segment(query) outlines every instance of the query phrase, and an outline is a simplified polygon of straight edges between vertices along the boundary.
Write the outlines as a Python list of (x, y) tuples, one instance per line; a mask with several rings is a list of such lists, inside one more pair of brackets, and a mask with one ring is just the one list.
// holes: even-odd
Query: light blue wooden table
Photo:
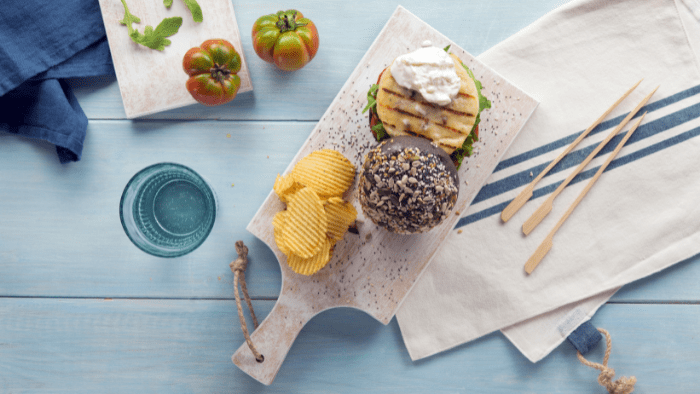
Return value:
[[(272, 386), (263, 386), (233, 366), (230, 356), (243, 341), (233, 298), (232, 275), (228, 265), (235, 257), (234, 241), (241, 239), (249, 246), (251, 261), (246, 275), (258, 317), (264, 318), (276, 301), (281, 281), (279, 266), (270, 249), (244, 230), (269, 191), (277, 173), (283, 171), (399, 3), (368, 1), (338, 2), (301, 0), (290, 4), (233, 0), (255, 89), (223, 107), (190, 106), (132, 121), (126, 120), (115, 76), (70, 81), (90, 121), (82, 161), (61, 166), (53, 146), (0, 132), (0, 393), (505, 393), (604, 393), (596, 382), (597, 372), (580, 364), (571, 345), (566, 342), (540, 363), (531, 364), (499, 332), (419, 362), (411, 362), (394, 319), (387, 327), (355, 309), (336, 309), (317, 316), (302, 330)], [(596, 314), (592, 323), (613, 333), (613, 353), (609, 363), (620, 375), (636, 375), (638, 393), (700, 393), (700, 265), (696, 258), (624, 288)], [(221, 207), (212, 233), (199, 249), (183, 257), (168, 260), (147, 255), (131, 244), (121, 228), (118, 211), (120, 195), (127, 181), (140, 169), (161, 161), (174, 161), (191, 167), (212, 181)], [(561, 0), (479, 0), (462, 2), (407, 0), (400, 4), (476, 56), (558, 6)], [(318, 24), (322, 46), (315, 60), (297, 73), (282, 73), (257, 58), (251, 46), (250, 29), (257, 16), (295, 6)], [(588, 355), (593, 362), (602, 360), (603, 345)]]

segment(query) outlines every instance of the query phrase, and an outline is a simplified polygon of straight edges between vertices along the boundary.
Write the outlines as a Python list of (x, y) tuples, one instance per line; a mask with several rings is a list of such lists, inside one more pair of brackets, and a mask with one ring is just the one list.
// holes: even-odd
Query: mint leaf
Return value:
[(165, 7), (168, 8), (170, 8), (172, 6), (173, 2), (173, 0), (164, 0), (163, 2)]
[(126, 4), (125, 0), (121, 0), (122, 3), (124, 7), (125, 11), (124, 19), (120, 21), (118, 21), (122, 24), (127, 26), (129, 30), (129, 31), (130, 36), (133, 30), (133, 29), (131, 25), (133, 23), (139, 23), (140, 19), (136, 16), (130, 13), (130, 12)]
[(140, 18), (130, 13), (125, 0), (121, 0), (125, 10), (125, 16), (120, 23), (127, 26), (129, 35), (134, 42), (156, 50), (163, 51), (165, 47), (171, 44), (170, 40), (166, 38), (177, 33), (182, 23), (182, 17), (177, 17), (165, 18), (155, 29), (150, 25), (145, 27), (143, 34), (133, 28), (132, 23), (140, 23)]
[(173, 35), (177, 33), (182, 23), (182, 17), (170, 17), (172, 18), (167, 18), (162, 21), (156, 28), (153, 33), (156, 37), (168, 37)]
[[(183, 0), (185, 4), (190, 11), (195, 22), (202, 22), (203, 20), (203, 14), (201, 8), (197, 2), (196, 0)], [(172, 0), (166, 0), (164, 1), (168, 1), (172, 2)]]
[(165, 49), (165, 47), (171, 44), (170, 40), (166, 38), (177, 33), (183, 21), (181, 17), (172, 17), (164, 19), (154, 30), (151, 26), (146, 26), (143, 35), (138, 35), (135, 40), (133, 35), (132, 40), (147, 47), (161, 51)]

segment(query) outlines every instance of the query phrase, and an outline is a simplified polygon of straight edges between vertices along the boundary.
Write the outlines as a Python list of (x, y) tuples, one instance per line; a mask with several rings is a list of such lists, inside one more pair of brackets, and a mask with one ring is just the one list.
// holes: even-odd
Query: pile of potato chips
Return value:
[(281, 201), (287, 204), (286, 209), (277, 213), (273, 219), (274, 236), (277, 246), (287, 257), (287, 263), (294, 272), (305, 275), (312, 275), (321, 269), (330, 261), (335, 244), (342, 238), (356, 218), (357, 212), (353, 206), (342, 198), (343, 193), (350, 188), (354, 181), (355, 173), (355, 166), (337, 150), (323, 149), (311, 153), (299, 161), (288, 175), (282, 176), (278, 175), (273, 188)]

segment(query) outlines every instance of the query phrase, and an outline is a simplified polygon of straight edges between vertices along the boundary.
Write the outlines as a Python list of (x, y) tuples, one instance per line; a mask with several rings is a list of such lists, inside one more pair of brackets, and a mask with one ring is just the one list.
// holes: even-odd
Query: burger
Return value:
[(461, 165), (463, 158), (472, 155), (473, 145), (478, 139), (478, 129), (481, 111), (491, 107), (491, 103), (482, 93), (482, 84), (475, 77), (472, 71), (455, 55), (449, 53), (449, 46), (443, 49), (431, 46), (424, 46), (416, 51), (400, 56), (381, 72), (376, 84), (371, 85), (367, 95), (368, 103), (363, 112), (369, 111), (370, 128), (375, 138), (380, 142), (388, 138), (407, 135), (420, 137), (430, 140), (448, 154), (457, 168)]

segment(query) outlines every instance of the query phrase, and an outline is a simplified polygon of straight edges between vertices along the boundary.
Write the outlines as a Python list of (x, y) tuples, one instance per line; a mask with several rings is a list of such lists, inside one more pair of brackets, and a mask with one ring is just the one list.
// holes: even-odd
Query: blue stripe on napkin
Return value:
[[(627, 143), (627, 147), (645, 139), (665, 132), (684, 123), (700, 117), (700, 104), (695, 104), (640, 126)], [(494, 197), (526, 185), (533, 181), (530, 173), (539, 174), (550, 162), (527, 168), (527, 169), (484, 186), (473, 200), (472, 204), (486, 201)], [(660, 142), (613, 160), (604, 172), (609, 171), (700, 135), (700, 128), (696, 128), (668, 138)], [(495, 172), (508, 168), (560, 148), (569, 144), (579, 136), (579, 132), (503, 161), (497, 165)], [(639, 111), (635, 118), (646, 111), (651, 112), (659, 110), (687, 98), (700, 94), (700, 85), (694, 87), (647, 105)], [(550, 170), (546, 177), (579, 165), (596, 147), (591, 146), (569, 154)], [(499, 213), (512, 201), (508, 200), (463, 217), (457, 222), (456, 229)], [(602, 123), (591, 131), (591, 135), (613, 128), (618, 125), (627, 114), (625, 114)], [(533, 199), (552, 193), (563, 181), (561, 181), (533, 190)], [(594, 176), (599, 167), (580, 172), (571, 182), (570, 185), (589, 179)], [(596, 157), (610, 153), (623, 137), (624, 133), (615, 137), (600, 151)]]

